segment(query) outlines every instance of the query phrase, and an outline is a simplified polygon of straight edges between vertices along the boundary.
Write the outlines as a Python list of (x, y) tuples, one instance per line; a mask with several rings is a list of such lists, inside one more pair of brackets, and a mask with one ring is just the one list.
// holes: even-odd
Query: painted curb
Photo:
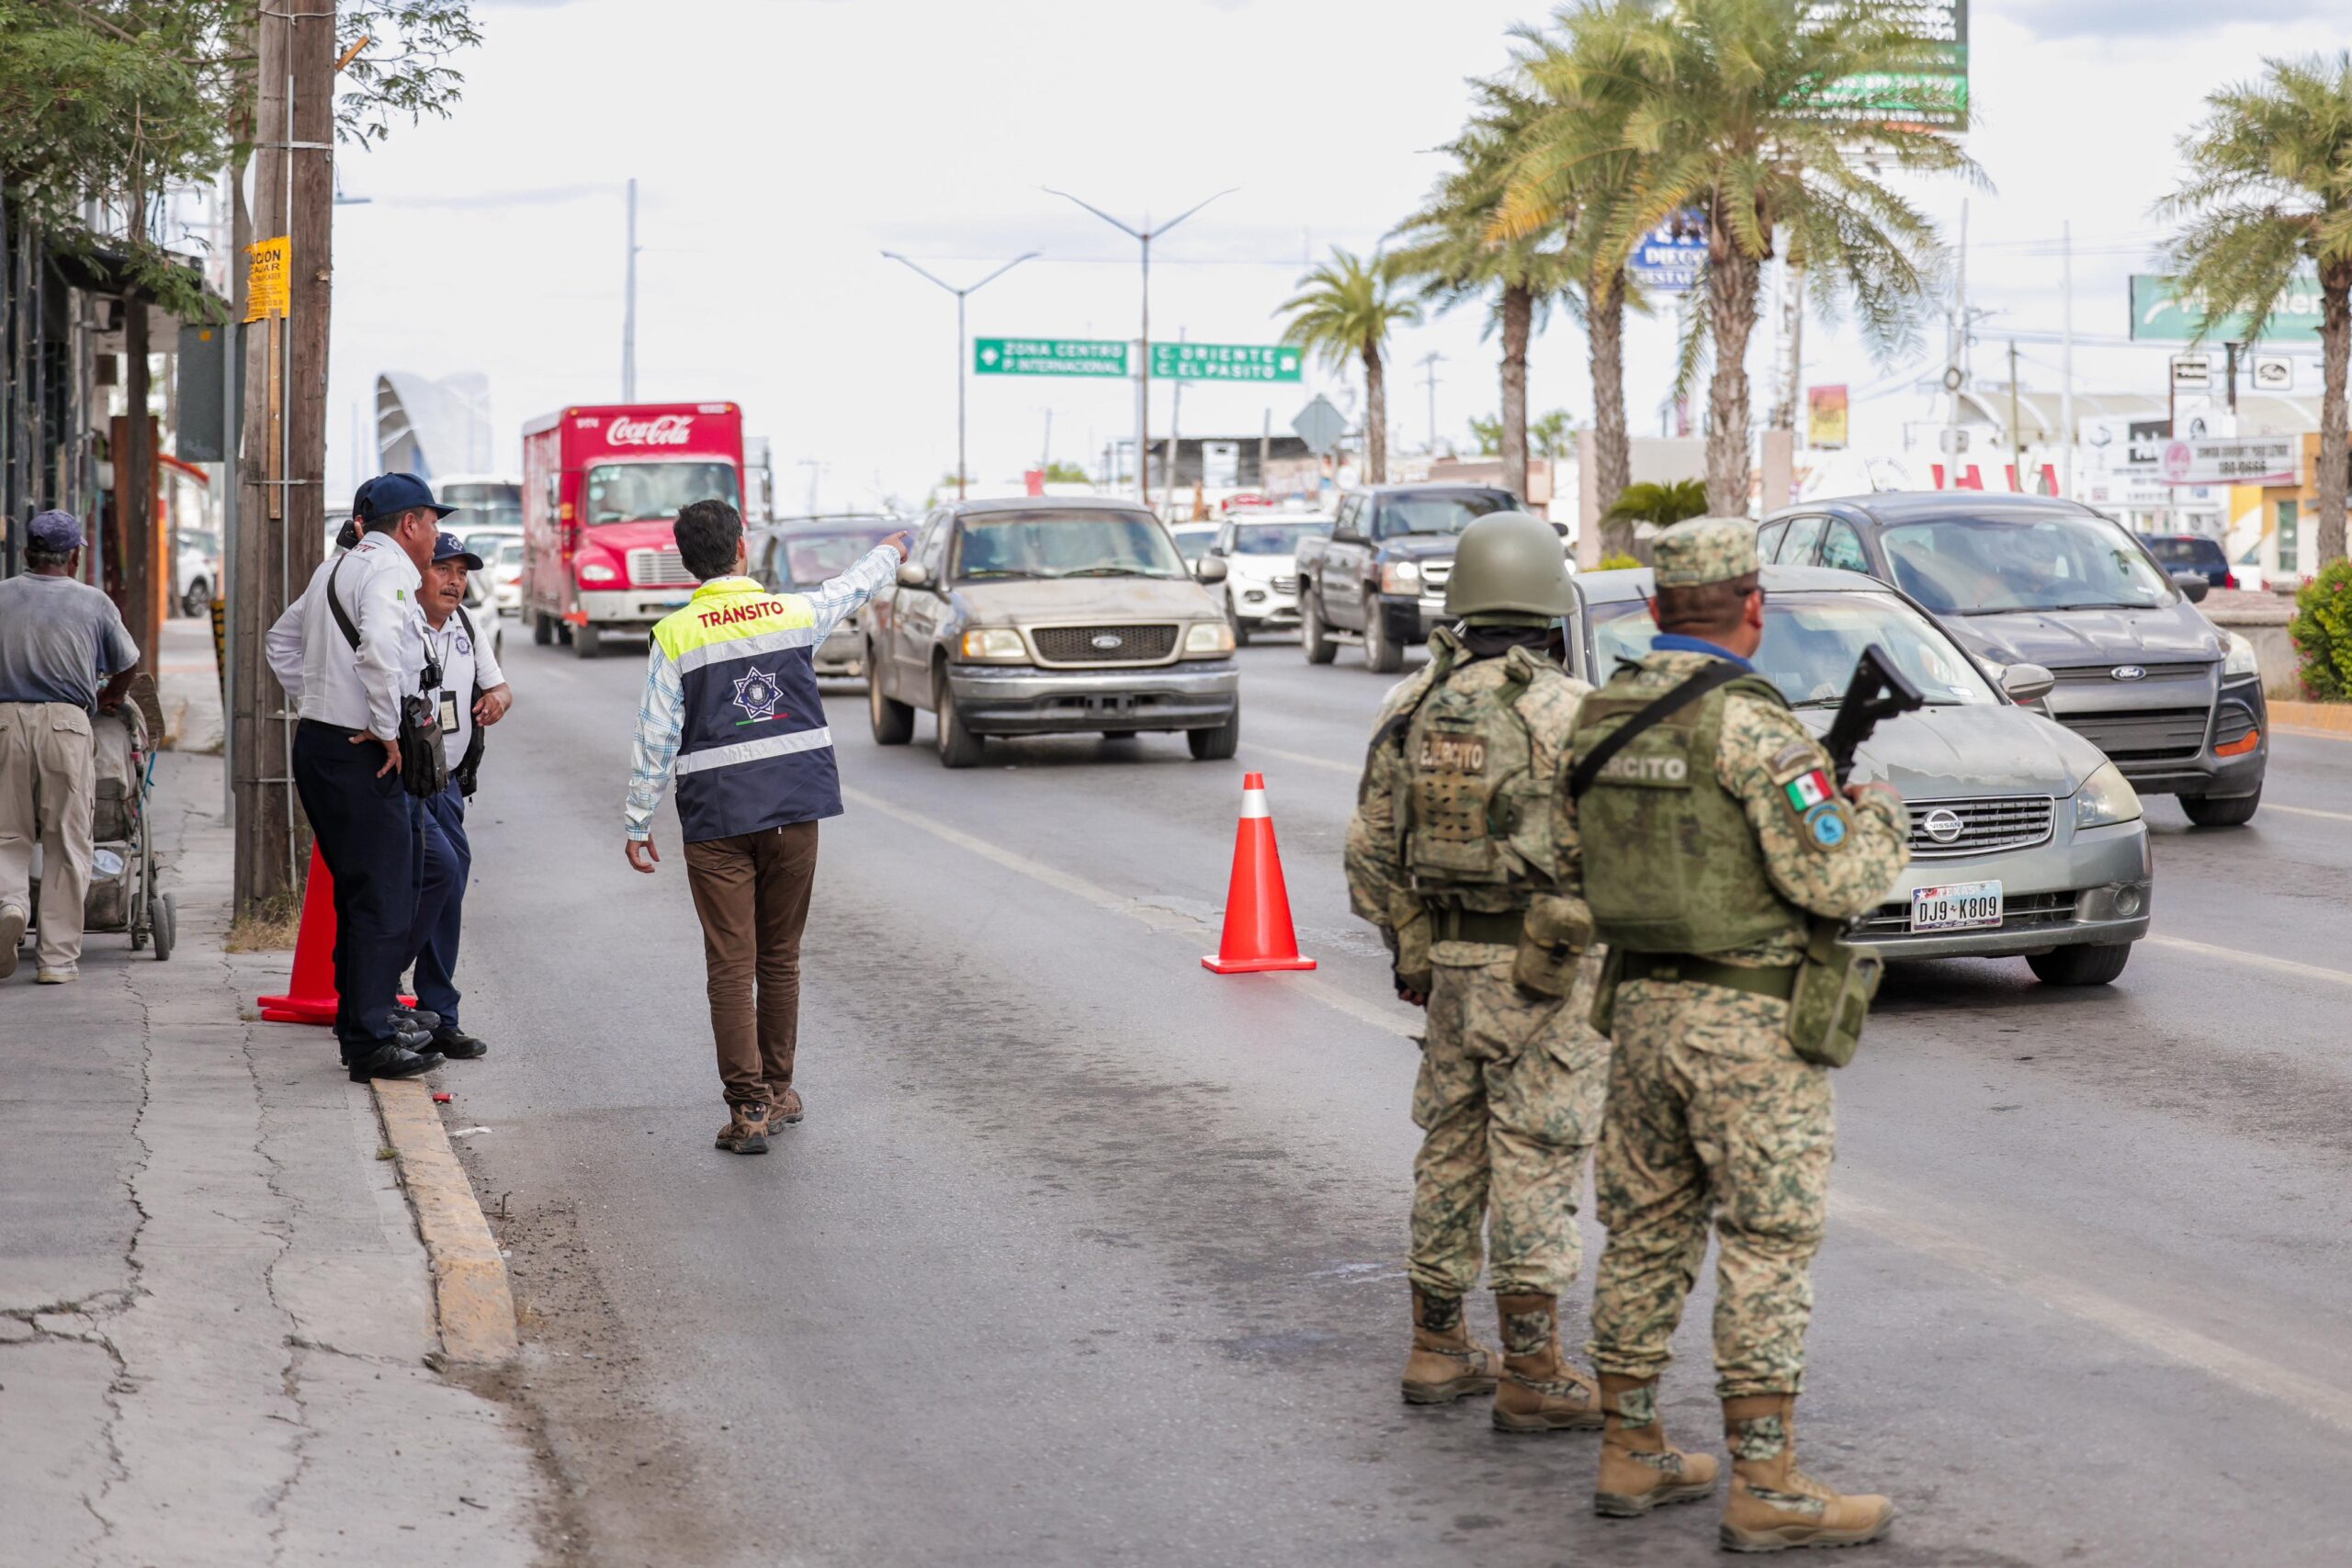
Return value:
[(2274, 724), (2309, 730), (2326, 730), (2352, 734), (2352, 704), (2294, 701), (2273, 698), (2267, 704)]
[(371, 1087), (427, 1252), (434, 1279), (436, 1321), (445, 1356), (456, 1363), (495, 1364), (513, 1359), (520, 1349), (515, 1311), (504, 1262), (464, 1171), (456, 1157), (426, 1084), (423, 1079), (378, 1080)]

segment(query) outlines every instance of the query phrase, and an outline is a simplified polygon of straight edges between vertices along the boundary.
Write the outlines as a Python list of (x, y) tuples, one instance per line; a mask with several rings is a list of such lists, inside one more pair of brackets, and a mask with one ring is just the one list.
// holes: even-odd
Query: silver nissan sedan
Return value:
[[(1815, 735), (1826, 732), (1862, 649), (1875, 642), (1926, 695), (1927, 706), (1882, 724), (1858, 753), (1854, 780), (1890, 782), (1909, 806), (1911, 862), (1886, 901), (1859, 922), (1855, 935), (1892, 958), (2023, 956), (2041, 982), (2073, 986), (2105, 984), (2118, 977), (2150, 922), (2154, 862), (2138, 795), (2093, 743), (2026, 706), (2050, 689), (2051, 671), (2024, 663), (1988, 672), (1926, 612), (1887, 584), (1860, 573), (1815, 567), (1763, 568), (1766, 627), (1754, 664), (1779, 687)], [(1645, 653), (1656, 629), (1646, 610), (1652, 575), (1645, 569), (1583, 573), (1574, 580), (1582, 607), (1566, 628), (1570, 672), (1600, 685), (1620, 660)]]

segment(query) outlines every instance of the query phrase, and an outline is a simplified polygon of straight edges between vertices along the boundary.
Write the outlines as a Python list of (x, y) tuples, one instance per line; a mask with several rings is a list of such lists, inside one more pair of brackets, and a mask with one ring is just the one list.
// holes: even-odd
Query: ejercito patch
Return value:
[(1419, 770), (1483, 776), (1487, 759), (1487, 745), (1484, 738), (1477, 736), (1454, 736), (1429, 733), (1424, 736), (1417, 763)]

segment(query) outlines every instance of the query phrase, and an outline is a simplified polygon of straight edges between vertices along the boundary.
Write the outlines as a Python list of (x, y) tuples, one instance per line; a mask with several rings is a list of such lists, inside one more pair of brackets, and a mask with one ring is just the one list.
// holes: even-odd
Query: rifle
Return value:
[(1837, 784), (1845, 786), (1854, 767), (1856, 750), (1883, 720), (1924, 706), (1924, 695), (1900, 670), (1895, 668), (1875, 642), (1864, 648), (1824, 743), (1833, 761)]

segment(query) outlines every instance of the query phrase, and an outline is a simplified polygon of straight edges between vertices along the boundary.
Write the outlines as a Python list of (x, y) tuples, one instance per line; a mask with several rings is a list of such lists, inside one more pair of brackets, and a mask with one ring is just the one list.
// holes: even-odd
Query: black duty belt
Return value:
[(1520, 912), (1483, 912), (1440, 907), (1430, 911), (1430, 939), (1434, 942), (1462, 942), (1517, 946), (1521, 938), (1523, 917)]
[(1690, 954), (1625, 952), (1622, 957), (1621, 983), (1640, 980), (1668, 983), (1696, 983), (1720, 987), (1785, 1001), (1792, 995), (1798, 969), (1795, 965), (1766, 967), (1734, 965)]

